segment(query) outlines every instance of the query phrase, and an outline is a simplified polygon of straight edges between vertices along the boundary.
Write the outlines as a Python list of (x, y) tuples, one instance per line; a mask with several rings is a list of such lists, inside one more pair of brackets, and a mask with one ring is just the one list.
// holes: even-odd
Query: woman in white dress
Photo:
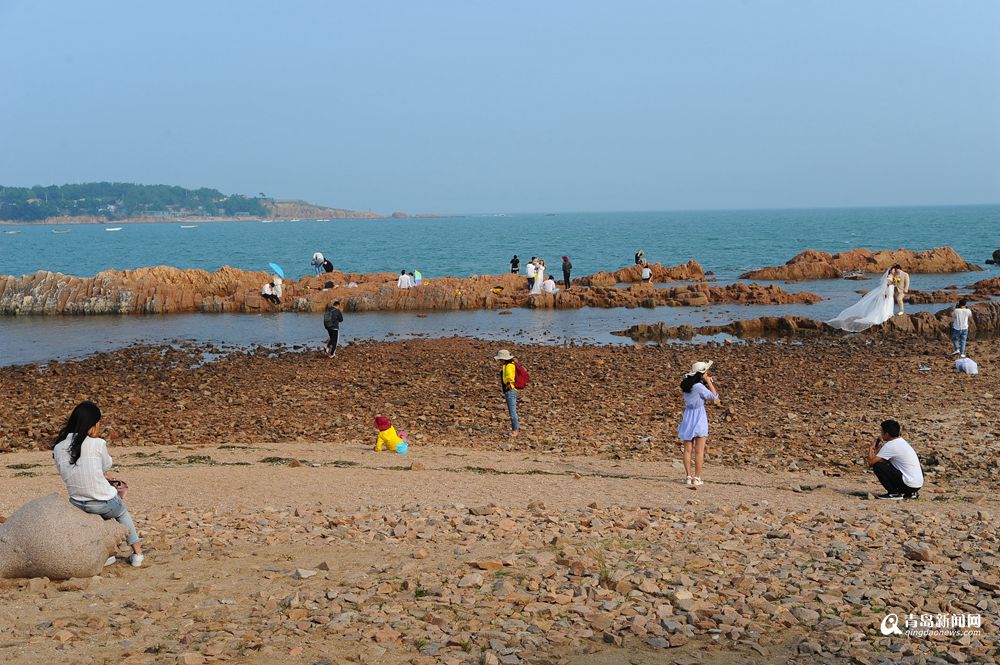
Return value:
[(536, 266), (535, 277), (530, 294), (542, 294), (542, 286), (545, 279), (544, 275), (545, 271), (545, 265), (543, 260), (540, 260)]
[(844, 310), (835, 318), (826, 322), (832, 327), (851, 332), (860, 332), (873, 326), (881, 324), (893, 317), (894, 299), (894, 287), (889, 278), (889, 270), (882, 275), (879, 286), (871, 290), (856, 303)]

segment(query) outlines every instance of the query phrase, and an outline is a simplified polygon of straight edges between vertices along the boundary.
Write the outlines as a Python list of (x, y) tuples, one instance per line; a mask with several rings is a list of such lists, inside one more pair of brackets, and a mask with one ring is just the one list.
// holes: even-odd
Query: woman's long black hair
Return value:
[(702, 381), (704, 374), (705, 373), (699, 372), (689, 376), (685, 376), (680, 385), (681, 388), (684, 393), (690, 393), (694, 386)]
[(70, 444), (70, 462), (75, 465), (80, 456), (82, 443), (87, 436), (88, 431), (101, 419), (101, 412), (97, 405), (86, 400), (76, 406), (54, 442), (53, 447), (72, 434), (73, 438)]

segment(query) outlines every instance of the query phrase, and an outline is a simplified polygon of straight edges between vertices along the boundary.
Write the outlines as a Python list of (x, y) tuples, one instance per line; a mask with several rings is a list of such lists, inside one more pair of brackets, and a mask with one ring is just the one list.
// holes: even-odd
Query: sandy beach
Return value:
[[(997, 451), (995, 344), (982, 342), (975, 351), (983, 372), (976, 378), (955, 373), (939, 342), (869, 338), (699, 347), (514, 347), (533, 375), (522, 404), (523, 436), (510, 441), (491, 357), (497, 345), (461, 339), (349, 345), (332, 362), (316, 352), (245, 353), (200, 366), (200, 349), (134, 348), (81, 361), (0, 370), (0, 386), (20, 398), (0, 404), (3, 456), (0, 514), (7, 515), (28, 498), (65, 490), (42, 449), (72, 403), (94, 398), (106, 413), (106, 435), (149, 554), (143, 568), (115, 565), (93, 580), (4, 582), (0, 652), (6, 662), (183, 662), (588, 663), (886, 662), (900, 657), (989, 659), (996, 649), (997, 569)], [(674, 434), (680, 411), (677, 378), (694, 357), (714, 358), (723, 404), (713, 411), (705, 487), (686, 488)], [(875, 502), (876, 480), (861, 466), (860, 449), (885, 416), (897, 417), (923, 460), (929, 482), (916, 502)], [(980, 636), (919, 641), (880, 636), (877, 625), (886, 612), (980, 612), (985, 623)], [(409, 456), (371, 452), (376, 414), (386, 414), (416, 437)]]

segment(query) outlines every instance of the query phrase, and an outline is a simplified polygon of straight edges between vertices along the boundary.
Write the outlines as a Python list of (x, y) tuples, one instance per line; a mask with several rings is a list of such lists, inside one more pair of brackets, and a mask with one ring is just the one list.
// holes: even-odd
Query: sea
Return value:
[[(986, 272), (911, 276), (912, 289), (928, 290), (1000, 276), (1000, 268), (983, 264), (1000, 245), (1000, 205), (962, 206), (641, 212), (614, 212), (462, 215), (437, 218), (152, 223), (146, 224), (0, 225), (0, 274), (21, 275), (44, 270), (89, 277), (105, 269), (129, 269), (158, 265), (215, 270), (226, 264), (239, 269), (268, 271), (273, 261), (291, 278), (311, 273), (310, 260), (315, 250), (321, 252), (345, 272), (421, 271), (425, 278), (507, 272), (509, 259), (517, 253), (523, 266), (532, 255), (542, 257), (557, 277), (563, 254), (571, 257), (574, 277), (631, 265), (636, 251), (642, 249), (648, 260), (674, 266), (694, 258), (722, 284), (734, 282), (743, 271), (783, 263), (806, 248), (837, 252), (854, 248), (918, 250), (948, 245)], [(518, 310), (500, 317), (497, 312), (370, 313), (349, 315), (342, 332), (346, 341), (454, 336), (541, 343), (627, 343), (610, 332), (643, 322), (714, 324), (744, 318), (790, 314), (829, 319), (853, 301), (867, 282), (831, 280), (784, 285), (787, 290), (809, 290), (826, 298), (813, 306), (754, 307), (712, 306), (693, 308), (549, 310)], [(36, 363), (83, 356), (132, 344), (188, 340), (232, 345), (281, 344), (316, 346), (324, 333), (316, 315), (287, 313), (279, 314), (192, 314), (138, 317), (0, 317), (0, 364)], [(938, 310), (942, 304), (910, 308)]]

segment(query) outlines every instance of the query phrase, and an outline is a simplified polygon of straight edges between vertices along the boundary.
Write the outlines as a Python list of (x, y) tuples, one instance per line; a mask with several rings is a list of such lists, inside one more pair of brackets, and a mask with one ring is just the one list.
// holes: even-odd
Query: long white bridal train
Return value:
[(892, 318), (894, 307), (894, 288), (889, 279), (888, 270), (882, 277), (879, 286), (871, 290), (856, 303), (842, 311), (838, 316), (826, 323), (835, 328), (851, 332), (859, 332), (880, 324)]

